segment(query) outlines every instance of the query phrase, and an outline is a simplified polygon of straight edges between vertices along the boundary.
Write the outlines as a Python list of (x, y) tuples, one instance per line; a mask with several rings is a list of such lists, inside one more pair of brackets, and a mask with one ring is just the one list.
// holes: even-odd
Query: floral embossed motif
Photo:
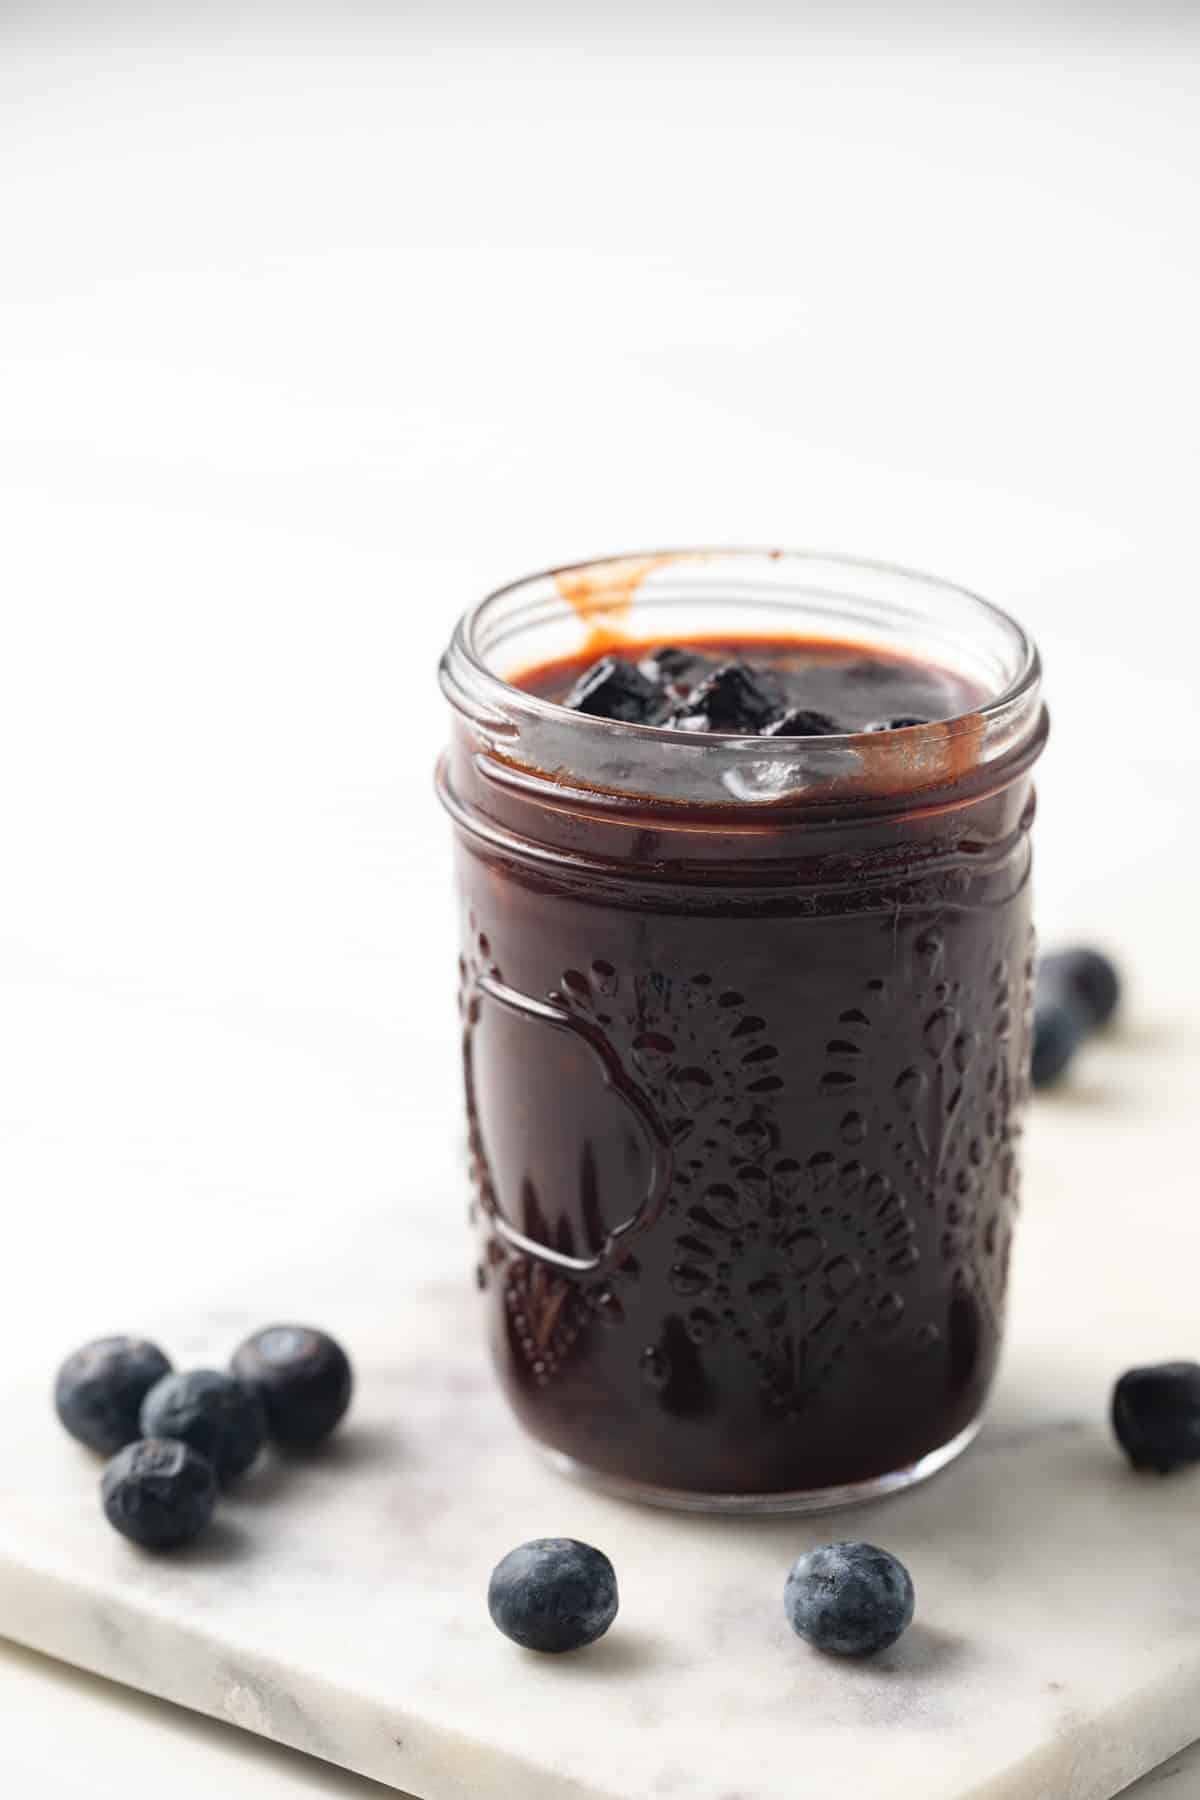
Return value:
[[(624, 1294), (649, 1265), (653, 1290), (666, 1292), (656, 1331), (630, 1344), (647, 1386), (661, 1393), (702, 1393), (704, 1350), (722, 1339), (739, 1346), (770, 1411), (796, 1418), (833, 1382), (848, 1359), (879, 1354), (922, 1356), (950, 1337), (949, 1349), (967, 1368), (983, 1335), (999, 1335), (1015, 1198), (1015, 1163), (1032, 963), (1028, 960), (1019, 994), (1006, 964), (995, 964), (981, 994), (948, 969), (943, 933), (929, 925), (910, 931), (907, 951), (823, 1023), (824, 1057), (812, 1091), (798, 1092), (762, 1008), (701, 972), (688, 976), (618, 970), (605, 960), (565, 971), (545, 1002), (603, 1041), (671, 1150), (668, 1187), (597, 1262), (594, 1249), (608, 1225), (562, 1233), (539, 1197), (530, 1236), (549, 1246), (553, 1269), (540, 1261), (535, 1247), (496, 1241), (496, 1193), (472, 1107), (477, 1191), (493, 1265), (504, 1263), (505, 1303), (516, 1345), (539, 1385), (554, 1378), (592, 1327), (626, 1318)], [(464, 1012), (469, 1036), (489, 951), (483, 938), (464, 967)], [(931, 1267), (916, 1285), (910, 1278), (928, 1259)]]

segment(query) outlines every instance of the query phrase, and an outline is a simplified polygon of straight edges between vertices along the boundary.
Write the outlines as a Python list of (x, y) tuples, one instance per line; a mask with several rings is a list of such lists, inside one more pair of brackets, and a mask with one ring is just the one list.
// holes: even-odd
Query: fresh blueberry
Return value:
[(837, 734), (841, 728), (832, 718), (818, 711), (796, 707), (788, 710), (779, 717), (771, 721), (766, 728), (766, 736), (809, 737)]
[(212, 1463), (187, 1445), (176, 1440), (146, 1439), (127, 1444), (108, 1464), (101, 1479), (102, 1504), (108, 1521), (118, 1532), (144, 1548), (155, 1549), (175, 1548), (195, 1538), (210, 1521), (217, 1497), (217, 1479)]
[(231, 1362), (234, 1374), (257, 1393), (267, 1416), (269, 1434), (278, 1442), (292, 1448), (310, 1448), (326, 1437), (340, 1421), (349, 1406), (353, 1382), (351, 1364), (337, 1341), (317, 1329), (294, 1325), (273, 1325), (254, 1334), (237, 1349)]
[(894, 1645), (913, 1620), (914, 1588), (905, 1566), (887, 1552), (867, 1543), (838, 1542), (808, 1551), (794, 1563), (785, 1585), (785, 1612), (793, 1630), (818, 1650), (845, 1656), (864, 1656)]
[(907, 729), (927, 725), (930, 721), (923, 717), (902, 715), (874, 723), (867, 728), (873, 732)]
[(114, 1336), (90, 1342), (69, 1356), (58, 1371), (53, 1395), (60, 1422), (70, 1434), (92, 1449), (110, 1455), (140, 1436), (139, 1417), (142, 1402), (149, 1389), (172, 1369), (162, 1350), (148, 1341), (128, 1336)]
[(1080, 1015), (1072, 1004), (1061, 998), (1038, 998), (1034, 1013), (1031, 1075), (1034, 1088), (1046, 1088), (1061, 1080), (1084, 1038), (1084, 1027)]
[(209, 1369), (166, 1375), (148, 1392), (140, 1413), (142, 1437), (179, 1439), (212, 1463), (218, 1480), (224, 1485), (245, 1471), (260, 1452), (267, 1434), (266, 1415), (256, 1392), (231, 1375)]
[(774, 685), (760, 673), (742, 664), (726, 663), (710, 673), (690, 692), (685, 707), (670, 721), (679, 729), (757, 736), (780, 711), (781, 697)]
[(1120, 979), (1112, 961), (1095, 949), (1079, 948), (1045, 955), (1041, 960), (1038, 976), (1039, 991), (1047, 996), (1063, 996), (1073, 1004), (1089, 1028), (1098, 1029), (1108, 1024), (1116, 1012), (1120, 998)]
[(580, 676), (563, 703), (568, 708), (589, 715), (625, 723), (652, 724), (663, 710), (664, 696), (660, 686), (650, 679), (635, 665), (619, 658), (605, 657), (593, 665)]
[(617, 1583), (612, 1564), (602, 1552), (570, 1538), (535, 1539), (511, 1551), (495, 1568), (489, 1585), (488, 1606), (493, 1621), (502, 1633), (526, 1649), (555, 1654), (584, 1647), (600, 1638), (611, 1625), (618, 1611)]
[(1112, 1421), (1116, 1437), (1135, 1468), (1154, 1470), (1164, 1474), (1184, 1465), (1200, 1461), (1200, 1366), (1193, 1362), (1177, 1362), (1131, 1369), (1120, 1377), (1113, 1392)]

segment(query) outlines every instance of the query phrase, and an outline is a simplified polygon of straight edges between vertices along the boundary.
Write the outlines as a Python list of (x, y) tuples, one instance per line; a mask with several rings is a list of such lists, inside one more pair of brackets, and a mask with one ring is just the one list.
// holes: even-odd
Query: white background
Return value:
[[(525, 9), (358, 6), (127, 8), (10, 5), (0, 16), (0, 1094), (0, 1346), (43, 1379), (73, 1338), (131, 1319), (140, 1281), (170, 1281), (185, 1295), (259, 1279), (267, 1237), (280, 1278), (314, 1241), (353, 1261), (329, 1227), (350, 1193), (358, 1216), (400, 1205), (430, 1083), (454, 1080), (448, 855), (429, 780), (443, 722), (433, 665), (458, 610), (500, 580), (575, 555), (693, 542), (814, 544), (909, 562), (973, 585), (1017, 610), (1043, 643), (1056, 730), (1041, 784), (1039, 912), (1044, 938), (1098, 937), (1123, 955), (1145, 1037), (1188, 1029), (1200, 986), (1192, 965), (1200, 423), (1200, 32), (1185, 7)], [(7, 1650), (0, 1652), (0, 1787), (24, 1796), (178, 1794), (366, 1793), (367, 1785)], [(337, 1127), (350, 1088), (375, 1123), (349, 1143)]]

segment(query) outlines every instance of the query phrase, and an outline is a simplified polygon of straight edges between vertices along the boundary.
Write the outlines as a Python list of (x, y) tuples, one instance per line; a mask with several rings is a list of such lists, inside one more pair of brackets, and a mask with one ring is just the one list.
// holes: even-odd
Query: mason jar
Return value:
[[(806, 553), (695, 551), (597, 562), (527, 578), (480, 601), (460, 621), (441, 666), (452, 726), (437, 785), (455, 830), (461, 922), (462, 1047), (480, 1287), (498, 1373), (520, 1424), (566, 1470), (632, 1498), (695, 1509), (749, 1512), (818, 1511), (906, 1486), (945, 1466), (977, 1432), (999, 1355), (1018, 1197), (1020, 1118), (1027, 1092), (1034, 948), (1030, 914), (1031, 769), (1048, 732), (1036, 648), (1010, 616), (960, 588), (894, 567)], [(685, 732), (586, 716), (521, 688), (530, 668), (615, 648), (696, 640), (817, 640), (905, 657), (954, 675), (976, 699), (960, 716), (915, 727), (790, 740)]]

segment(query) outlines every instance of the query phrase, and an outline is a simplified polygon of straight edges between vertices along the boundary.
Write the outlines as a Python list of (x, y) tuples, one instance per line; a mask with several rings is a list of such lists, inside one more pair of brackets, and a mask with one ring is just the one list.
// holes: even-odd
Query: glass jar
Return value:
[[(696, 1509), (762, 1512), (818, 1510), (906, 1486), (942, 1468), (976, 1433), (999, 1353), (1018, 1189), (1020, 1115), (1028, 1084), (1033, 947), (1030, 913), (1031, 767), (1047, 736), (1036, 650), (1012, 619), (964, 590), (891, 567), (802, 553), (696, 551), (601, 562), (526, 579), (483, 600), (461, 620), (441, 668), (453, 722), (438, 789), (455, 825), (462, 910), (461, 1007), (478, 1263), (497, 1367), (517, 1417), (562, 1467), (630, 1497)], [(962, 676), (984, 697), (974, 712), (942, 723), (849, 736), (763, 740), (612, 723), (531, 696), (509, 680), (532, 666), (616, 642), (745, 636), (831, 639), (899, 652)]]

